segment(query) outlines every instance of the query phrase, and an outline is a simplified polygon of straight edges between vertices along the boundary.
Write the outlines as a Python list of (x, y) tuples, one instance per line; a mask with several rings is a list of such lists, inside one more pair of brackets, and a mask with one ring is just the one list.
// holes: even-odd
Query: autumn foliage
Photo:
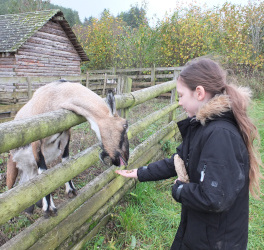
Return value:
[(147, 21), (141, 24), (136, 28), (128, 26), (121, 18), (112, 16), (109, 12), (105, 12), (100, 19), (92, 19), (88, 25), (79, 25), (74, 27), (74, 31), (82, 44), (90, 60), (84, 67), (94, 69), (103, 69), (113, 67), (121, 68), (142, 67), (148, 67), (154, 64), (160, 66), (181, 66), (191, 59), (205, 55), (216, 56), (224, 63), (236, 70), (250, 70), (263, 69), (264, 63), (264, 50), (263, 46), (264, 32), (264, 2), (260, 1), (253, 1), (244, 6), (226, 3), (220, 7), (216, 7), (212, 9), (191, 4), (186, 8), (177, 8), (169, 15), (167, 15), (153, 27), (149, 26)]

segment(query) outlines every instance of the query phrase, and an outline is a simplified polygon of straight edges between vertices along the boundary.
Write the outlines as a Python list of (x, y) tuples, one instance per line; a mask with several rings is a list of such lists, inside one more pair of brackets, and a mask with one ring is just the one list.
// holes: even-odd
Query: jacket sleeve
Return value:
[(151, 163), (147, 166), (141, 167), (139, 168), (137, 173), (138, 175), (138, 180), (142, 182), (149, 181), (155, 181), (165, 179), (167, 179), (171, 177), (176, 176), (176, 173), (174, 165), (174, 155), (169, 159), (165, 159), (152, 163)]
[(197, 170), (200, 175), (200, 179), (199, 183), (187, 183), (182, 185), (179, 193), (177, 186), (172, 188), (173, 197), (177, 197), (177, 201), (182, 203), (187, 207), (200, 211), (209, 212), (220, 212), (228, 210), (231, 207), (239, 193), (246, 183), (248, 184), (248, 153), (244, 143), (240, 135), (232, 133), (231, 131), (221, 128), (217, 128), (211, 132), (201, 152)]

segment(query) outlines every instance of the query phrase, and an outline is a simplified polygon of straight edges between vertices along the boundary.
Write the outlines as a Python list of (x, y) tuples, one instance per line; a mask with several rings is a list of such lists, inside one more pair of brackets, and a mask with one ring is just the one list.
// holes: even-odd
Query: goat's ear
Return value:
[(114, 94), (112, 90), (109, 90), (106, 98), (106, 102), (112, 114), (115, 115), (116, 113), (116, 106)]

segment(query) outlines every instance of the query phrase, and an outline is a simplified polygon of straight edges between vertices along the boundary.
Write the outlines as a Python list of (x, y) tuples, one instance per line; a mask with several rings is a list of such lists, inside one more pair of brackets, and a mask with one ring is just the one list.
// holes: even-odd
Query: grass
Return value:
[[(254, 197), (250, 197), (250, 201), (249, 224), (249, 237), (248, 248), (253, 250), (258, 249), (264, 249), (264, 226), (263, 222), (264, 218), (264, 208), (263, 203), (264, 199), (264, 195), (262, 194), (260, 201), (252, 198)], [(264, 116), (264, 98), (253, 101), (255, 102), (250, 112), (252, 118), (255, 124), (258, 128), (261, 140), (260, 145), (260, 150), (263, 163), (264, 161), (264, 130), (263, 126)], [(261, 190), (264, 194), (264, 182), (262, 179)], [(264, 176), (264, 172), (262, 168), (262, 172)]]
[[(170, 245), (172, 241), (180, 219), (180, 205), (175, 203), (171, 196), (170, 190), (167, 185), (158, 185), (162, 182), (153, 182), (151, 183), (141, 183), (137, 185), (133, 192), (128, 193), (120, 205), (115, 208), (113, 212), (113, 218), (106, 228), (91, 241), (86, 245), (86, 249), (93, 249), (94, 245), (102, 249), (169, 249)], [(99, 247), (97, 242), (101, 242)]]
[[(181, 206), (172, 199), (171, 194), (170, 183), (172, 184), (174, 180), (165, 180), (157, 182), (137, 183), (136, 188), (127, 193), (120, 204), (116, 206), (113, 212), (113, 217), (106, 227), (90, 241), (86, 243), (85, 249), (169, 249), (174, 238), (180, 219)], [(259, 250), (264, 249), (264, 208), (263, 204), (264, 198), (262, 194), (260, 201), (250, 197), (249, 228), (248, 250)], [(264, 130), (263, 126), (264, 116), (264, 98), (254, 101), (250, 111), (250, 115), (254, 121), (259, 130), (261, 141), (261, 147), (262, 161), (264, 161)], [(174, 152), (176, 145), (169, 143), (165, 147), (168, 151), (168, 156)], [(261, 182), (261, 189), (264, 194), (264, 181)]]

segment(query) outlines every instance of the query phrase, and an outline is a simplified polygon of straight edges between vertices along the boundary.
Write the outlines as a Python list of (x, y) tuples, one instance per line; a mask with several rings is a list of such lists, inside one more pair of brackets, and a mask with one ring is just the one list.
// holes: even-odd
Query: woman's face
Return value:
[(179, 105), (182, 106), (185, 111), (188, 115), (190, 117), (194, 117), (202, 104), (198, 97), (198, 95), (197, 91), (193, 91), (191, 90), (179, 79), (177, 82), (176, 87), (178, 94)]

